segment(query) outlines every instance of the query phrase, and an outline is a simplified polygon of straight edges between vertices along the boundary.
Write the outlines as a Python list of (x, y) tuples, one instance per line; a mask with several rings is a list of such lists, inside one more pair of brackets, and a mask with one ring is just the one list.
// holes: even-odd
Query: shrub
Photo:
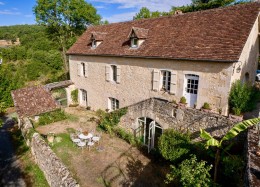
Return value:
[(180, 100), (180, 103), (186, 104), (186, 99), (183, 95)]
[(78, 103), (78, 89), (74, 89), (76, 90), (71, 91), (71, 96), (72, 100), (74, 103)]
[(59, 121), (67, 119), (68, 117), (63, 110), (59, 109), (57, 110), (40, 115), (39, 120), (35, 125), (36, 127), (40, 125), (44, 125)]
[(176, 100), (173, 99), (172, 102), (173, 104), (177, 104)]
[(139, 142), (135, 139), (134, 135), (128, 132), (121, 128), (117, 127), (118, 128), (113, 128), (113, 132), (120, 138), (133, 145), (139, 144), (137, 143)]
[(179, 160), (181, 158), (183, 158), (189, 154), (191, 150), (192, 146), (190, 138), (188, 134), (181, 133), (176, 131), (172, 129), (169, 129), (165, 131), (159, 139), (158, 147), (160, 152), (164, 158), (173, 162), (175, 162)]
[(6, 107), (4, 102), (0, 102), (0, 117), (2, 113), (3, 115), (6, 111)]
[(253, 88), (250, 86), (246, 84), (244, 84), (239, 80), (237, 80), (237, 81), (233, 83), (229, 94), (229, 105), (230, 109), (234, 109), (233, 108), (237, 111), (240, 110), (240, 112), (244, 112), (248, 111), (248, 106), (247, 106), (251, 99), (250, 97), (253, 95)]
[(232, 109), (233, 113), (237, 116), (240, 116), (241, 114), (241, 110), (238, 108), (233, 107)]
[(120, 121), (120, 118), (124, 115), (126, 114), (127, 110), (126, 108), (122, 108), (122, 109), (117, 110), (110, 113), (106, 113), (105, 111), (99, 110), (96, 113), (99, 118), (100, 123), (99, 126), (102, 129), (109, 132), (110, 133), (112, 132), (112, 128), (116, 126)]
[(170, 183), (172, 181), (177, 180), (179, 184), (178, 186), (189, 187), (206, 187), (211, 186), (212, 183), (211, 178), (209, 171), (211, 170), (212, 166), (207, 166), (205, 161), (202, 161), (198, 162), (196, 156), (192, 154), (190, 159), (188, 159), (184, 160), (177, 168), (172, 165), (171, 166), (171, 171), (170, 173), (166, 175), (166, 183)]
[(244, 167), (245, 165), (243, 159), (242, 160), (241, 156), (233, 155), (229, 155), (231, 156), (225, 156), (223, 159), (223, 174), (225, 179), (227, 180), (229, 185), (234, 186), (241, 186), (238, 184), (242, 184), (243, 182), (243, 173)]
[(3, 121), (0, 117), (0, 128), (1, 128), (3, 124)]
[(211, 108), (209, 103), (205, 102), (202, 107), (203, 109), (207, 109), (210, 110)]

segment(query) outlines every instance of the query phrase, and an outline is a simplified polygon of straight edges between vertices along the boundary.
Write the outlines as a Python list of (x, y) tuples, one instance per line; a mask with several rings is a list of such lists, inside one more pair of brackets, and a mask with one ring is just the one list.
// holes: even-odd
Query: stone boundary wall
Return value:
[(31, 139), (27, 137), (29, 136), (31, 130), (33, 130), (33, 126), (28, 118), (24, 118), (23, 120), (19, 120), (19, 127), (21, 130), (23, 135), (26, 139), (27, 143), (31, 149), (32, 154), (36, 162), (44, 174), (46, 179), (51, 187), (79, 187), (79, 185), (73, 177), (68, 169), (56, 155), (51, 149), (49, 146), (40, 135), (39, 133), (35, 133), (33, 134)]
[(138, 124), (137, 120), (141, 117), (146, 117), (150, 118), (154, 120), (164, 129), (172, 128), (184, 132), (188, 132), (192, 133), (193, 138), (198, 138), (200, 133), (200, 129), (204, 129), (211, 134), (216, 137), (222, 137), (236, 122), (232, 121), (227, 117), (215, 113), (207, 112), (192, 108), (181, 108), (175, 104), (162, 99), (156, 98), (151, 98), (146, 100), (145, 100), (127, 107), (127, 114), (121, 118), (120, 125), (126, 128), (131, 131), (133, 131), (138, 128)]
[(258, 156), (257, 157), (256, 152), (260, 150), (260, 149), (258, 146), (259, 136), (257, 132), (255, 125), (254, 127), (250, 128), (247, 133), (247, 141), (245, 146), (246, 154), (246, 159), (247, 163), (245, 177), (245, 187), (255, 187), (260, 186), (260, 156)]

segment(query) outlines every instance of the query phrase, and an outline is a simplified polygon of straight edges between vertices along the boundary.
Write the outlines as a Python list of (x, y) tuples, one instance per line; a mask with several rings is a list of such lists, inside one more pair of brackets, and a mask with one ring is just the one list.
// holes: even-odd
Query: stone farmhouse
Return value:
[(232, 83), (237, 79), (253, 84), (257, 67), (259, 54), (259, 14), (260, 2), (246, 4), (184, 14), (180, 13), (175, 15), (151, 19), (147, 19), (89, 27), (77, 41), (68, 51), (71, 81), (75, 84), (69, 89), (79, 89), (79, 104), (84, 107), (90, 106), (93, 110), (102, 109), (116, 110), (150, 98), (160, 98), (170, 101), (179, 101), (182, 96), (186, 97), (188, 107), (201, 108), (204, 102), (208, 102), (215, 111), (222, 111), (223, 115), (228, 115), (228, 96)]

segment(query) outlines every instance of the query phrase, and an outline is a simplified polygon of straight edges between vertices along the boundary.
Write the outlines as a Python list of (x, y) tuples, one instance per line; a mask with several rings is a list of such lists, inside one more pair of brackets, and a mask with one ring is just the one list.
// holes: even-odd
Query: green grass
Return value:
[[(55, 140), (60, 138), (60, 142), (54, 141), (54, 143), (51, 147), (51, 148), (54, 152), (69, 169), (74, 178), (78, 181), (80, 180), (76, 174), (76, 172), (71, 163), (71, 157), (73, 157), (73, 155), (77, 155), (81, 154), (81, 149), (80, 149), (71, 141), (69, 133), (60, 133), (62, 134), (58, 134), (55, 136)], [(68, 127), (67, 131), (72, 131), (73, 133), (73, 129), (69, 128)]]
[(70, 136), (68, 133), (64, 133), (60, 134), (57, 134), (55, 139), (60, 139), (60, 142), (54, 141), (54, 143), (51, 147), (52, 149), (55, 153), (62, 161), (67, 166), (71, 164), (70, 161), (71, 153), (79, 153), (80, 149), (71, 141)]
[(42, 187), (47, 187), (49, 186), (47, 181), (45, 178), (43, 173), (38, 166), (33, 160), (30, 150), (26, 144), (20, 130), (18, 128), (14, 128), (11, 132), (11, 136), (13, 141), (13, 143), (16, 149), (16, 153), (17, 155), (20, 159), (22, 166), (24, 178), (25, 178), (27, 186)]

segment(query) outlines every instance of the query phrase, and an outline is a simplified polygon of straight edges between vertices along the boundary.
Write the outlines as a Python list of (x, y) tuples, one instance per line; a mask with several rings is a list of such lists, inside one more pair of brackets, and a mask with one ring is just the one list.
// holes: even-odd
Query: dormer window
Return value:
[(131, 41), (131, 47), (133, 48), (137, 48), (138, 46), (138, 38), (134, 37), (136, 38), (132, 38)]
[(90, 40), (91, 44), (91, 48), (94, 49), (96, 48), (102, 43), (106, 36), (106, 33), (98, 32), (93, 32), (92, 31)]
[(147, 29), (132, 27), (132, 28), (128, 36), (128, 39), (129, 37), (131, 44), (130, 42), (130, 47), (132, 48), (136, 48), (140, 47), (140, 45), (144, 42), (148, 35), (148, 29)]

